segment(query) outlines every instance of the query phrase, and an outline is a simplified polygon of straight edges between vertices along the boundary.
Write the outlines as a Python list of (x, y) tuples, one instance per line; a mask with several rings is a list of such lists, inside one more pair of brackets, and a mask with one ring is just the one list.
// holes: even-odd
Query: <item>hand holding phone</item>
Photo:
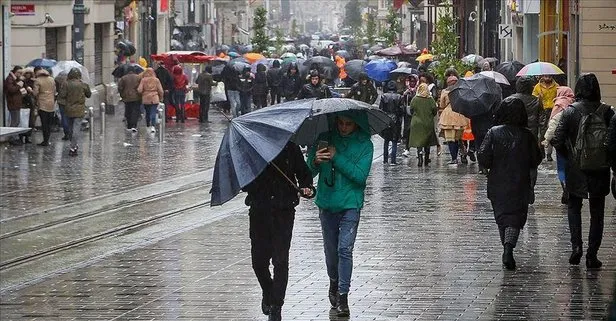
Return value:
[(321, 164), (321, 163), (329, 161), (331, 157), (328, 148), (329, 143), (326, 141), (319, 141), (317, 147), (316, 154), (315, 152), (314, 164), (317, 165)]

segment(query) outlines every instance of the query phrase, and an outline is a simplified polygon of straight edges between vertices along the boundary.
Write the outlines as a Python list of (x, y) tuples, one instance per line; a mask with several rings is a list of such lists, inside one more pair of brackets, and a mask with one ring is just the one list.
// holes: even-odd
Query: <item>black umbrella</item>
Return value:
[(509, 62), (504, 62), (500, 64), (494, 68), (494, 71), (498, 72), (504, 75), (511, 84), (514, 85), (517, 79), (516, 75), (525, 65), (520, 62), (516, 61), (507, 61)]
[(453, 86), (448, 95), (452, 106), (452, 110), (470, 118), (476, 116), (490, 112), (493, 106), (501, 101), (502, 97), (501, 87), (491, 78), (482, 76), (467, 78), (462, 78)]
[(327, 57), (321, 56), (315, 56), (303, 62), (303, 65), (310, 67), (314, 64), (318, 65), (320, 69), (321, 68), (326, 67), (330, 67), (332, 68), (337, 67), (334, 61)]
[(408, 76), (412, 74), (419, 75), (419, 71), (413, 68), (404, 67), (400, 67), (400, 68), (395, 69), (390, 72), (391, 78), (391, 79), (395, 79), (400, 76)]
[(251, 183), (282, 150), (290, 140), (299, 145), (309, 145), (315, 142), (319, 134), (328, 131), (334, 120), (333, 114), (337, 112), (350, 111), (363, 118), (365, 113), (366, 124), (367, 128), (361, 128), (373, 134), (379, 133), (390, 125), (391, 121), (387, 114), (365, 103), (349, 99), (337, 98), (316, 100), (312, 99), (292, 101), (266, 108), (261, 109), (233, 119), (226, 131), (221, 143), (216, 159), (213, 176), (211, 194), (211, 206), (221, 205), (236, 196), (242, 188)]
[(366, 61), (357, 59), (355, 60), (351, 60), (345, 63), (344, 67), (346, 72), (348, 76), (349, 77), (354, 80), (357, 81), (359, 80), (359, 75), (364, 72), (364, 66), (366, 65)]
[(126, 64), (122, 64), (117, 67), (112, 71), (112, 75), (117, 78), (121, 78), (125, 75), (131, 70), (135, 73), (138, 74), (144, 71), (143, 67), (137, 64), (133, 63), (128, 63)]

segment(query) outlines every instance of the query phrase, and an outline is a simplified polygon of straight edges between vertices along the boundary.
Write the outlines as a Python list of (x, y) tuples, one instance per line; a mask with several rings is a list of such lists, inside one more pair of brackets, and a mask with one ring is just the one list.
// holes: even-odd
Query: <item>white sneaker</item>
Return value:
[(156, 130), (155, 126), (151, 126), (150, 130), (153, 134), (154, 132), (155, 134)]
[(403, 156), (408, 158), (410, 156), (410, 152), (407, 150), (405, 150), (402, 154)]
[(138, 131), (136, 128), (131, 128), (131, 131), (135, 133)]

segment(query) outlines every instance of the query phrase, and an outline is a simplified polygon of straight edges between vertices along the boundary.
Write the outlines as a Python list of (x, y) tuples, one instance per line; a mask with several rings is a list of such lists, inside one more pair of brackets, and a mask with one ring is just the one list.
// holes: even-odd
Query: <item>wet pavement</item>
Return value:
[[(15, 253), (6, 246), (19, 248), (26, 240), (31, 248), (67, 242), (60, 237), (91, 233), (87, 226), (122, 224), (120, 217), (143, 218), (177, 208), (186, 210), (155, 224), (147, 225), (0, 271), (0, 319), (5, 320), (267, 320), (260, 312), (260, 289), (251, 269), (247, 212), (241, 196), (220, 207), (197, 206), (207, 200), (213, 162), (224, 126), (223, 116), (216, 116), (215, 123), (201, 126), (196, 123), (170, 125), (165, 144), (159, 146), (156, 136), (140, 133), (134, 138), (117, 128), (76, 158), (61, 155), (60, 146), (47, 150), (34, 146), (4, 149), (2, 153), (2, 260)], [(477, 173), (477, 165), (446, 166), (447, 155), (442, 155), (428, 168), (417, 168), (413, 159), (400, 158), (401, 166), (384, 165), (376, 158), (368, 184), (366, 206), (362, 213), (354, 256), (354, 270), (349, 299), (352, 320), (605, 320), (616, 281), (616, 201), (608, 198), (603, 245), (598, 253), (605, 266), (597, 271), (567, 264), (569, 250), (566, 208), (559, 203), (559, 188), (553, 162), (540, 167), (536, 200), (515, 252), (518, 268), (515, 272), (504, 271), (501, 265), (501, 247), (491, 208), (485, 195), (486, 179)], [(285, 320), (337, 320), (330, 312), (326, 293), (328, 286), (317, 209), (310, 201), (304, 201), (297, 209), (290, 265), (290, 277), (283, 314)], [(588, 228), (588, 203), (583, 209), (585, 235)]]

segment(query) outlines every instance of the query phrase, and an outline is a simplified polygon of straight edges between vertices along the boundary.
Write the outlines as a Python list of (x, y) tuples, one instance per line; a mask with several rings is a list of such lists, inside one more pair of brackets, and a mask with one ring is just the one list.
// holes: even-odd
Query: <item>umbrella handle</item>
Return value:
[(274, 163), (272, 161), (270, 164), (285, 178), (296, 191), (300, 193), (301, 196), (306, 198), (309, 199), (313, 198), (316, 194), (316, 190), (314, 186), (310, 186), (313, 192), (311, 197), (306, 196), (303, 192), (301, 188), (300, 188)]

